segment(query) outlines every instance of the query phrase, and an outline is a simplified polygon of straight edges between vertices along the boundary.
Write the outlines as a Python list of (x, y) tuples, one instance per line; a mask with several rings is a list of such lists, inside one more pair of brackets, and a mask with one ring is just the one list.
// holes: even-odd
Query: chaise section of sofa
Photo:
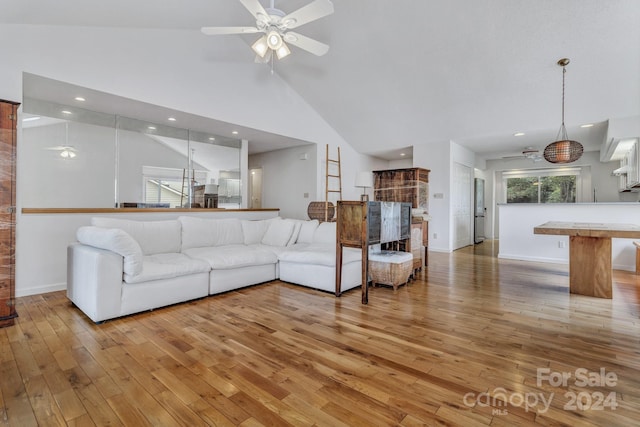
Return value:
[[(279, 266), (280, 280), (330, 292), (335, 293), (336, 255), (336, 222), (323, 222), (314, 230), (311, 240), (302, 244), (294, 249), (279, 254)], [(341, 287), (340, 293), (361, 285), (361, 250), (352, 248), (345, 248), (343, 252), (343, 261)]]
[(92, 226), (82, 227), (77, 232), (78, 243), (71, 244), (68, 248), (68, 272), (67, 297), (95, 322), (208, 296), (210, 266), (202, 261), (191, 258), (180, 252), (181, 228), (178, 221), (133, 221), (105, 218), (93, 218)]

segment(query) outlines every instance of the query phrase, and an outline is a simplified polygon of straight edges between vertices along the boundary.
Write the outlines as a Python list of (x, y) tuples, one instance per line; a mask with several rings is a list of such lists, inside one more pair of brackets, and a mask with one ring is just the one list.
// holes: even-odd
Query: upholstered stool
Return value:
[(407, 283), (413, 270), (413, 256), (410, 252), (388, 251), (383, 251), (369, 254), (369, 274), (373, 285), (382, 284), (392, 286), (396, 290), (399, 285)]

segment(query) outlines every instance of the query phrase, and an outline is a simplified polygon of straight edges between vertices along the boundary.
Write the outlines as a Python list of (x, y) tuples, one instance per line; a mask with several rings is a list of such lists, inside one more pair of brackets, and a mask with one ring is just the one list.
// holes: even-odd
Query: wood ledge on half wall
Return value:
[(99, 213), (103, 214), (108, 213), (172, 213), (179, 212), (190, 213), (201, 212), (262, 212), (279, 211), (279, 208), (253, 209), (236, 209), (214, 208), (22, 208), (21, 213), (24, 214), (88, 214)]

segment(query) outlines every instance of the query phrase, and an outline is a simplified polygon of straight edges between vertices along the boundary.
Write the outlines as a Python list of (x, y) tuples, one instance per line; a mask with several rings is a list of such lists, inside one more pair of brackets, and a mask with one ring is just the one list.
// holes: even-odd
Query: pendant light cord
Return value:
[(568, 140), (568, 134), (566, 130), (565, 121), (565, 79), (566, 67), (564, 64), (562, 67), (563, 72), (562, 77), (562, 123), (557, 135), (556, 140)]
[(567, 67), (563, 66), (562, 91), (562, 125), (564, 128), (565, 108), (565, 78), (566, 68)]

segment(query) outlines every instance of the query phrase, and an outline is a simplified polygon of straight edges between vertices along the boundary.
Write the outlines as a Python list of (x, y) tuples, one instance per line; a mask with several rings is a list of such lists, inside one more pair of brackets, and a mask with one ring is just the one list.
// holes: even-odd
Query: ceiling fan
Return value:
[(66, 159), (71, 159), (76, 157), (76, 151), (75, 147), (71, 146), (53, 146), (51, 147), (46, 147), (43, 149), (49, 150), (58, 151), (60, 152), (60, 156)]
[(542, 160), (542, 156), (539, 152), (539, 150), (531, 147), (527, 147), (519, 154), (521, 155), (505, 156), (501, 158), (506, 160), (517, 159), (521, 159), (523, 158), (531, 160), (534, 162), (538, 162)]
[(239, 0), (243, 5), (256, 19), (255, 27), (247, 26), (225, 27), (204, 27), (200, 30), (207, 35), (247, 34), (258, 33), (264, 34), (251, 46), (257, 56), (256, 60), (267, 63), (275, 54), (279, 60), (291, 54), (288, 43), (318, 56), (322, 56), (328, 52), (330, 46), (290, 30), (328, 15), (334, 12), (333, 3), (329, 0), (316, 0), (288, 14), (274, 7), (274, 0), (270, 1), (270, 7), (265, 9), (258, 0)]

